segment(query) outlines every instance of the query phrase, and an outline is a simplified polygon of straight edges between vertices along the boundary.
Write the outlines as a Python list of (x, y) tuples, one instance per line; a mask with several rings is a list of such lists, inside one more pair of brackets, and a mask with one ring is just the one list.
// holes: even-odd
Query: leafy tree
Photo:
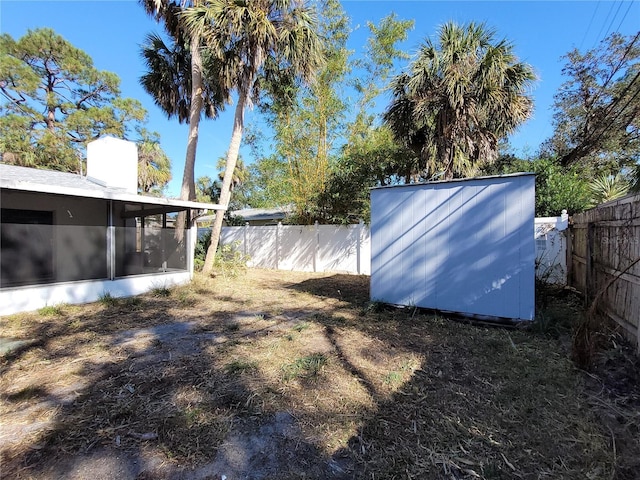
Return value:
[(397, 48), (398, 42), (405, 41), (408, 37), (408, 31), (412, 29), (415, 22), (411, 20), (399, 20), (394, 12), (382, 19), (378, 25), (367, 21), (367, 26), (370, 32), (362, 57), (355, 60), (353, 66), (357, 73), (353, 83), (358, 96), (356, 118), (349, 127), (349, 135), (352, 140), (357, 135), (364, 136), (373, 125), (375, 117), (370, 112), (375, 106), (375, 101), (386, 87), (398, 60), (407, 60), (411, 57), (405, 52)]
[(628, 38), (616, 32), (601, 42), (599, 46), (582, 54), (576, 48), (565, 56), (566, 62), (562, 73), (569, 77), (555, 96), (554, 135), (544, 146), (544, 152), (559, 156), (561, 165), (566, 166), (579, 163), (588, 170), (593, 178), (617, 174), (622, 169), (637, 164), (640, 158), (640, 33)]
[[(406, 54), (396, 48), (397, 42), (406, 39), (406, 32), (414, 23), (399, 20), (392, 14), (382, 19), (378, 25), (367, 23), (371, 32), (362, 57), (350, 62), (346, 42), (350, 30), (346, 16), (338, 1), (327, 1), (322, 4), (322, 14), (319, 18), (321, 35), (325, 38), (324, 55), (327, 60), (314, 83), (308, 86), (283, 83), (280, 78), (264, 79), (264, 88), (274, 100), (263, 106), (267, 121), (275, 133), (274, 153), (255, 162), (254, 176), (255, 182), (250, 188), (250, 204), (269, 207), (291, 204), (296, 206), (295, 221), (309, 223), (315, 221), (337, 223), (351, 222), (368, 217), (369, 187), (375, 186), (389, 169), (389, 164), (396, 168), (401, 162), (390, 152), (408, 152), (396, 144), (387, 129), (374, 126), (375, 116), (370, 113), (390, 76), (396, 60), (406, 58)], [(256, 157), (260, 157), (258, 134), (249, 140)], [(408, 164), (415, 155), (409, 155), (401, 163)]]
[(255, 208), (261, 208), (280, 207), (291, 204), (292, 200), (291, 185), (288, 180), (289, 170), (287, 161), (278, 156), (273, 154), (268, 156), (258, 158), (254, 163), (249, 166), (249, 176), (246, 186), (247, 204)]
[(470, 23), (462, 26), (449, 22), (439, 29), (437, 43), (427, 38), (407, 70), (392, 81), (393, 99), (385, 114), (385, 120), (399, 141), (420, 156), (420, 174), (424, 177), (440, 176), (445, 179), (469, 175), (478, 164), (496, 159), (499, 140), (509, 134), (530, 117), (532, 109), (532, 100), (526, 93), (535, 77), (530, 65), (518, 61), (513, 51), (513, 45), (505, 40), (496, 41), (494, 31), (481, 24)]
[[(185, 24), (192, 37), (204, 38), (208, 47), (215, 55), (226, 60), (228, 71), (236, 74), (228, 77), (225, 86), (236, 89), (238, 96), (235, 110), (233, 131), (227, 154), (224, 177), (221, 189), (220, 204), (228, 206), (231, 195), (231, 186), (244, 128), (244, 108), (251, 104), (252, 96), (259, 86), (258, 75), (263, 68), (272, 64), (288, 69), (304, 78), (310, 78), (321, 62), (320, 51), (321, 42), (316, 32), (316, 24), (313, 11), (297, 0), (248, 0), (240, 2), (233, 0), (206, 0), (201, 4), (187, 9), (184, 14)], [(203, 270), (204, 274), (210, 274), (219, 240), (223, 217), (217, 214), (212, 230), (212, 238)]]
[(332, 164), (326, 187), (317, 195), (316, 202), (317, 216), (320, 221), (331, 223), (353, 223), (361, 220), (370, 221), (370, 187), (411, 181), (416, 163), (416, 155), (395, 141), (389, 127), (376, 125), (375, 116), (369, 112), (375, 108), (375, 102), (385, 87), (398, 60), (405, 60), (409, 58), (407, 54), (396, 47), (397, 43), (406, 39), (408, 30), (413, 27), (414, 21), (399, 20), (394, 13), (382, 18), (378, 25), (367, 22), (370, 33), (363, 56), (352, 63), (356, 78), (352, 78), (357, 100), (354, 120), (347, 124), (348, 140), (343, 147), (337, 160)]
[(195, 183), (196, 189), (196, 197), (197, 201), (202, 202), (209, 203), (207, 202), (215, 203), (219, 200), (220, 187), (219, 182), (213, 180), (207, 176), (198, 177)]
[(370, 188), (398, 183), (409, 183), (416, 156), (395, 141), (391, 132), (386, 126), (367, 129), (366, 136), (354, 136), (347, 147), (343, 148), (343, 154), (332, 168), (327, 187), (317, 198), (318, 215), (322, 222), (344, 224), (355, 223), (361, 220), (368, 222), (370, 218)]
[(17, 41), (7, 34), (0, 36), (0, 88), (5, 100), (0, 107), (0, 146), (4, 161), (26, 166), (73, 172), (82, 172), (87, 143), (103, 135), (110, 135), (126, 138), (139, 129), (146, 116), (146, 112), (138, 101), (120, 97), (119, 79), (114, 73), (97, 70), (89, 56), (49, 28), (44, 28), (30, 31)]
[(283, 95), (283, 85), (280, 78), (263, 78), (262, 83), (272, 102), (264, 104), (262, 109), (274, 133), (276, 155), (286, 166), (286, 181), (290, 195), (289, 203), (294, 206), (294, 217), (298, 223), (311, 223), (318, 218), (314, 199), (325, 189), (337, 142), (343, 139), (345, 134), (344, 119), (347, 106), (339, 91), (344, 82), (348, 69), (348, 53), (346, 46), (349, 30), (348, 19), (338, 0), (323, 0), (319, 6), (318, 33), (324, 39), (322, 53), (325, 60), (312, 82), (306, 85), (284, 83), (287, 92)]
[(536, 190), (535, 199), (535, 216), (558, 216), (564, 208), (571, 214), (582, 212), (591, 206), (593, 201), (588, 179), (583, 174), (582, 170), (577, 166), (563, 167), (557, 159), (551, 158), (539, 158), (531, 160), (519, 159), (511, 155), (502, 155), (494, 164), (486, 166), (481, 172), (488, 175), (505, 174), (521, 172), (532, 172), (536, 174), (535, 186)]

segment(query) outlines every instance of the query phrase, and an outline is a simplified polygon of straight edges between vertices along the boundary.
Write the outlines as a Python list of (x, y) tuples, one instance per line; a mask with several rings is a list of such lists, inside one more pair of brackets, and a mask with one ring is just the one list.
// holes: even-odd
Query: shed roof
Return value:
[(215, 204), (133, 194), (127, 192), (123, 189), (104, 186), (99, 181), (78, 174), (16, 166), (0, 163), (0, 188), (10, 190), (65, 195), (86, 198), (95, 198), (172, 207), (206, 210), (224, 210), (223, 206)]
[(483, 180), (497, 179), (513, 177), (536, 175), (532, 172), (519, 172), (509, 174), (485, 176), (473, 177), (459, 178), (448, 180), (442, 180), (419, 182), (406, 184), (390, 185), (372, 187), (371, 190), (393, 188), (416, 187), (416, 186), (455, 183)]

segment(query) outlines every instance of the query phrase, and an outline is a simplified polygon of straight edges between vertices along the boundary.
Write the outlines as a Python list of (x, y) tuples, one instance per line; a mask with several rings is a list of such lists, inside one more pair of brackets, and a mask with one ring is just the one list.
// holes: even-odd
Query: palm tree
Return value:
[[(182, 17), (191, 35), (205, 40), (208, 47), (221, 58), (226, 58), (226, 86), (236, 89), (238, 98), (235, 111), (233, 128), (226, 159), (225, 172), (221, 189), (220, 204), (228, 206), (231, 193), (231, 186), (243, 132), (245, 107), (249, 105), (259, 92), (258, 75), (268, 59), (275, 59), (274, 64), (290, 69), (305, 79), (309, 79), (322, 60), (321, 55), (321, 42), (317, 34), (317, 23), (313, 11), (301, 0), (203, 0), (200, 5), (187, 9)], [(212, 235), (203, 270), (206, 275), (211, 273), (224, 215), (218, 214), (212, 228)]]
[(479, 163), (493, 161), (497, 156), (498, 142), (531, 116), (532, 101), (527, 92), (535, 78), (532, 68), (527, 63), (518, 62), (513, 52), (513, 45), (505, 40), (494, 42), (494, 31), (481, 24), (471, 23), (461, 26), (451, 22), (439, 28), (437, 44), (427, 39), (406, 72), (395, 78), (391, 86), (393, 99), (383, 117), (397, 139), (421, 157), (422, 176), (449, 179), (470, 174)]
[[(230, 188), (231, 191), (245, 183), (249, 177), (250, 172), (243, 160), (241, 155), (238, 155), (236, 165), (234, 170)], [(226, 161), (226, 157), (220, 157), (215, 167), (220, 170), (219, 176), (219, 180), (222, 182), (224, 180)]]
[[(176, 116), (181, 123), (189, 121), (189, 130), (180, 198), (184, 200), (196, 200), (196, 195), (194, 175), (199, 125), (203, 109), (207, 117), (215, 118), (229, 96), (222, 82), (217, 82), (217, 73), (221, 67), (217, 57), (206, 57), (203, 61), (201, 37), (194, 32), (186, 30), (180, 18), (180, 13), (185, 7), (201, 5), (202, 0), (140, 0), (147, 13), (164, 22), (166, 30), (175, 43), (169, 48), (158, 35), (148, 35), (147, 44), (141, 51), (149, 72), (141, 77), (142, 87), (154, 97), (156, 104), (162, 108), (170, 118)], [(206, 79), (202, 76), (204, 71)]]
[(138, 148), (138, 189), (141, 193), (155, 195), (161, 195), (162, 191), (171, 179), (171, 167), (169, 158), (160, 146), (158, 136), (155, 132), (151, 133), (145, 130), (140, 131), (141, 139), (137, 142)]

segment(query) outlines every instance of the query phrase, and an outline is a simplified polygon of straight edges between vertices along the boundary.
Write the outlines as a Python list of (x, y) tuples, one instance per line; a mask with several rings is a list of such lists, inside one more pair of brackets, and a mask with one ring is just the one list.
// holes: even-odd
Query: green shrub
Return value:
[(195, 247), (194, 264), (194, 269), (197, 271), (201, 271), (203, 267), (206, 256), (207, 251), (211, 242), (211, 230), (207, 230), (205, 233), (198, 237), (198, 240)]
[[(240, 242), (236, 241), (231, 244), (219, 244), (214, 261), (214, 271), (224, 276), (235, 277), (246, 269), (246, 263), (250, 259), (239, 250)], [(202, 271), (206, 257), (207, 251), (211, 242), (211, 231), (209, 230), (199, 237), (195, 248), (194, 267), (195, 271)]]
[(216, 273), (219, 273), (223, 276), (235, 277), (246, 270), (246, 267), (249, 257), (243, 254), (240, 250), (240, 242), (235, 242), (233, 243), (219, 246), (216, 255), (214, 262), (214, 269)]

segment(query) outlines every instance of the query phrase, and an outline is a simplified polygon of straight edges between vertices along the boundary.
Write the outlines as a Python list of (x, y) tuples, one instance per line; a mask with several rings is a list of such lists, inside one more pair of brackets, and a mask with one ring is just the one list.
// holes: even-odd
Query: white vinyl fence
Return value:
[[(248, 266), (253, 267), (294, 271), (329, 272), (370, 275), (371, 265), (370, 231), (367, 225), (361, 223), (356, 225), (291, 225), (223, 227), (221, 241), (223, 245), (233, 244), (249, 258)], [(536, 251), (536, 275), (540, 278), (552, 283), (566, 283), (566, 240), (562, 231), (567, 228), (568, 216), (564, 214), (560, 217), (535, 218)]]
[(221, 244), (236, 244), (238, 249), (250, 258), (247, 266), (254, 267), (295, 271), (324, 272), (334, 272), (356, 274), (370, 274), (370, 237), (369, 228), (363, 223), (355, 225), (342, 226), (334, 225), (290, 225), (226, 227), (222, 229)]
[(568, 216), (565, 209), (560, 217), (539, 217), (535, 219), (536, 257), (536, 277), (548, 283), (567, 285), (567, 242), (566, 231), (568, 227)]

